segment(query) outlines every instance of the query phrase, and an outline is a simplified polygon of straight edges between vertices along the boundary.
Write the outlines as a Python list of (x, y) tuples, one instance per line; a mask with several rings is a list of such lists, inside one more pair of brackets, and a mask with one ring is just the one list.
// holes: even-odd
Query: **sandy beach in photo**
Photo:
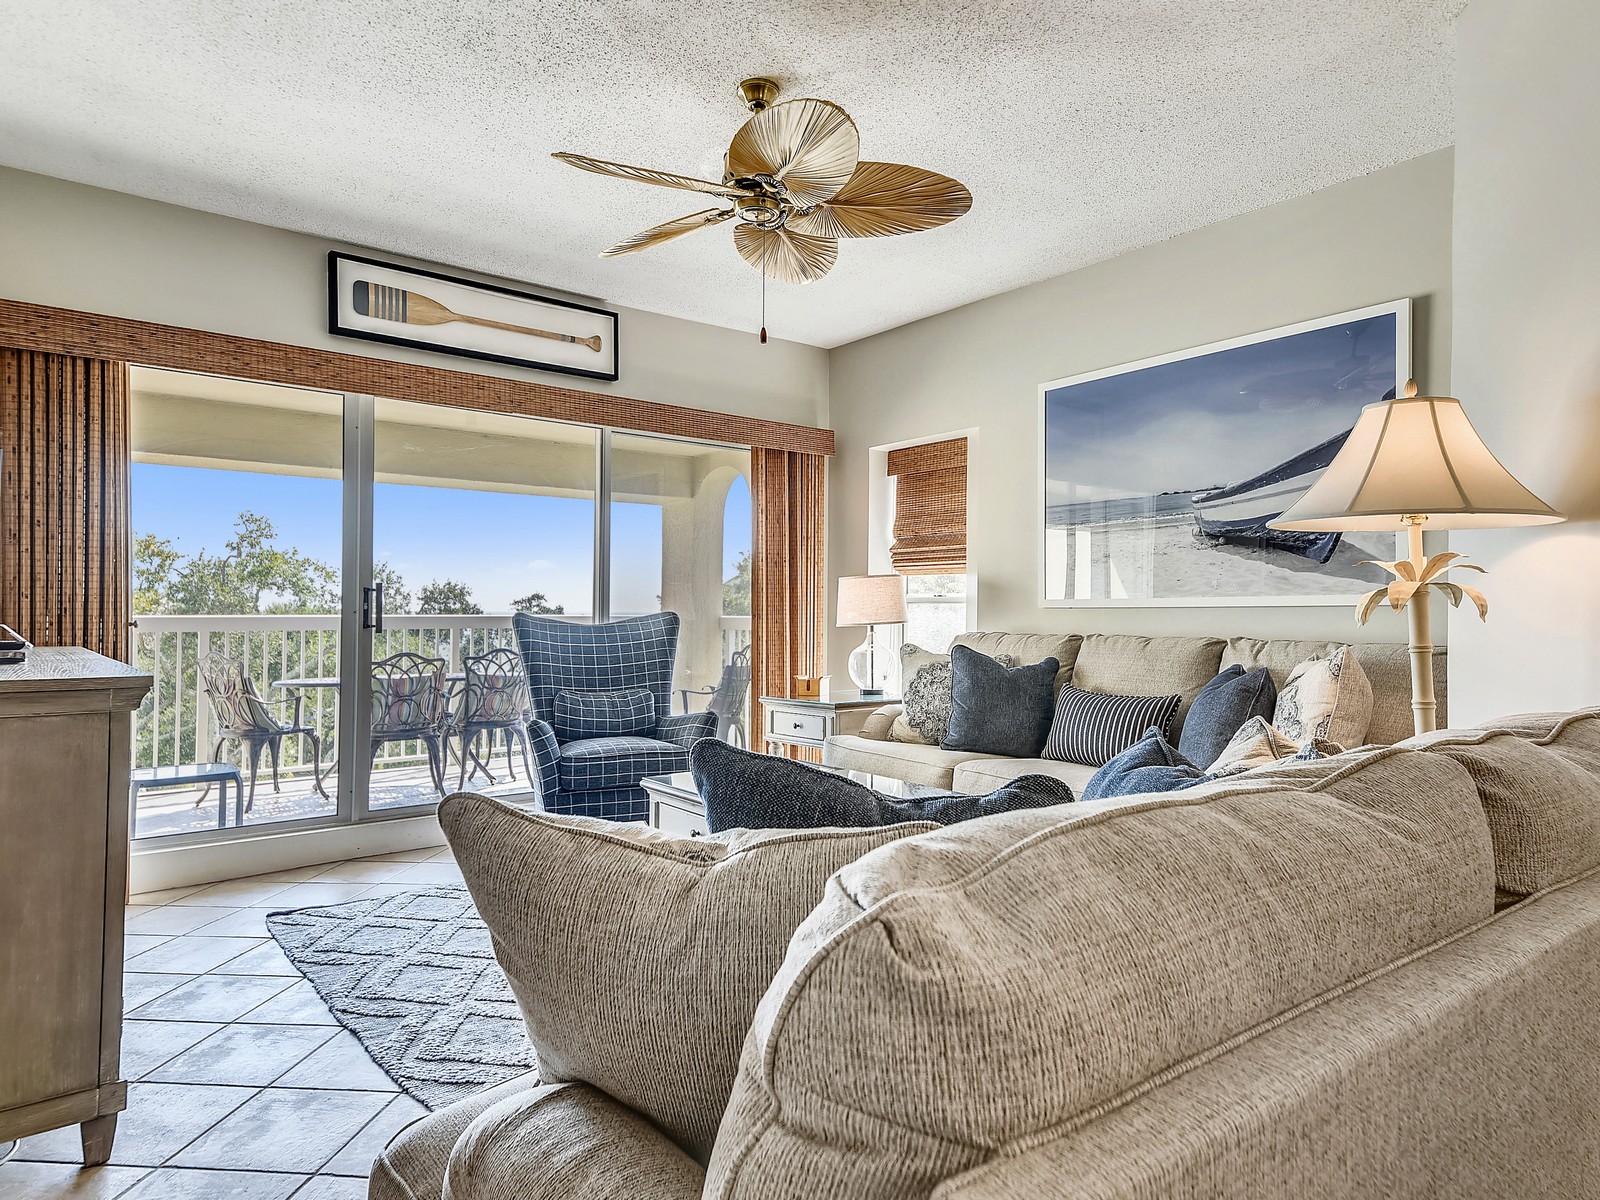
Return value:
[(1046, 594), (1048, 599), (1234, 599), (1242, 597), (1350, 597), (1384, 584), (1389, 577), (1376, 567), (1356, 565), (1363, 559), (1392, 559), (1396, 554), (1393, 534), (1367, 533), (1346, 534), (1326, 565), (1275, 548), (1220, 542), (1201, 535), (1191, 514), (1046, 530)]

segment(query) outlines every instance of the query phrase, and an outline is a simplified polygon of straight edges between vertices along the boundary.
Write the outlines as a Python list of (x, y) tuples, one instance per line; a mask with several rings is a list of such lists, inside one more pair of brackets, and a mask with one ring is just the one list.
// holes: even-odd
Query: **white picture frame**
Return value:
[(1357, 559), (1395, 557), (1391, 534), (1346, 534), (1320, 563), (1321, 544), (1293, 552), (1263, 525), (1273, 504), (1289, 506), (1321, 469), (1308, 466), (1332, 455), (1363, 406), (1397, 394), (1412, 373), (1411, 302), (1405, 298), (1041, 383), (1038, 389), (1037, 599), (1044, 608), (1307, 606), (1353, 605), (1360, 594), (1388, 579), (1380, 570), (1356, 566)]

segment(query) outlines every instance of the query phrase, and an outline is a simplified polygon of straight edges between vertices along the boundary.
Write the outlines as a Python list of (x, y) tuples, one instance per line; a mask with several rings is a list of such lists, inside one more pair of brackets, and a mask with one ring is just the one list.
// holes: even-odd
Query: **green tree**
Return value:
[(373, 574), (374, 584), (382, 584), (384, 609), (388, 613), (403, 614), (412, 612), (414, 598), (397, 570), (384, 561), (374, 562)]
[(160, 613), (223, 614), (334, 612), (338, 610), (337, 574), (332, 567), (294, 549), (276, 545), (276, 530), (269, 518), (247, 511), (240, 513), (223, 554), (211, 554), (203, 549), (184, 560), (168, 541), (147, 534), (136, 538), (136, 562), (140, 562), (142, 592), (158, 600)]
[(135, 614), (153, 614), (165, 611), (166, 599), (174, 571), (182, 557), (172, 540), (147, 533), (134, 535), (132, 554), (133, 576), (133, 610)]
[(539, 614), (564, 614), (565, 610), (563, 605), (551, 605), (545, 593), (536, 591), (517, 599), (512, 602), (512, 611)]
[(484, 610), (473, 601), (470, 587), (462, 582), (448, 579), (441, 581), (431, 581), (420, 589), (418, 612), (422, 614), (481, 614)]
[(752, 553), (747, 551), (741, 555), (736, 564), (735, 572), (731, 577), (724, 581), (722, 611), (724, 615), (738, 615), (743, 616), (751, 614), (752, 576)]

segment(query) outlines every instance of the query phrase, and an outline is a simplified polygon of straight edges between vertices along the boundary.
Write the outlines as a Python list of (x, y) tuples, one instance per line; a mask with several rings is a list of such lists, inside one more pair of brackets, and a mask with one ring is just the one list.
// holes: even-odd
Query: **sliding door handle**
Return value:
[(361, 628), (378, 633), (384, 633), (383, 583), (379, 582), (363, 588)]

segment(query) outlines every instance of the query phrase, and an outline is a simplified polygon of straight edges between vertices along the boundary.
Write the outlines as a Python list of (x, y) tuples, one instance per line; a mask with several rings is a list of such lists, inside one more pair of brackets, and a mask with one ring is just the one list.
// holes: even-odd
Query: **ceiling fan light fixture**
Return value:
[(735, 211), (741, 222), (763, 229), (773, 229), (783, 226), (789, 212), (779, 199), (764, 195), (755, 195), (735, 201)]

